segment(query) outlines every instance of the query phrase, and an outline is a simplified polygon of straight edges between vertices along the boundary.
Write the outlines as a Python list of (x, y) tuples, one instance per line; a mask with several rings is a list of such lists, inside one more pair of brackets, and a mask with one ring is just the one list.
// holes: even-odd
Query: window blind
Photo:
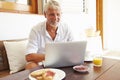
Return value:
[[(88, 8), (87, 10), (88, 0), (57, 0), (60, 2), (62, 9), (63, 14), (64, 13), (68, 13), (72, 14), (76, 13), (74, 14), (78, 13), (82, 13), (87, 12)], [(50, 0), (48, 0), (43, 1), (46, 2)]]
[(64, 13), (82, 13), (86, 11), (87, 9), (86, 5), (87, 6), (86, 0), (59, 0), (61, 4), (63, 12)]

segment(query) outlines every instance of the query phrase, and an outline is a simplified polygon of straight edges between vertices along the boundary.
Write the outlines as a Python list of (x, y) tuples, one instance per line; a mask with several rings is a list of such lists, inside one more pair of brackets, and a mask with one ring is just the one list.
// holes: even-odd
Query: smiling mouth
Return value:
[(51, 22), (50, 25), (53, 26), (57, 26), (58, 24), (58, 22)]

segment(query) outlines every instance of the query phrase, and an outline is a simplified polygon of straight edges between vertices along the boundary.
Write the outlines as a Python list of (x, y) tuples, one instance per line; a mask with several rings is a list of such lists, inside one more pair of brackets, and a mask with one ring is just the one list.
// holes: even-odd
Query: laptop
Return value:
[(84, 63), (86, 48), (86, 46), (87, 42), (85, 41), (77, 41), (73, 42), (61, 42), (51, 43), (47, 43), (45, 47), (45, 61), (43, 63), (44, 67), (63, 67), (70, 66), (79, 65)]

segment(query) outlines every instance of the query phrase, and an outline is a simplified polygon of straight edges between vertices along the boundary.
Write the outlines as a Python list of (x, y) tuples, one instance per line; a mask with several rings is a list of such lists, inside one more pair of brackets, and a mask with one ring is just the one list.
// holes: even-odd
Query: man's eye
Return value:
[(50, 14), (50, 16), (54, 16), (54, 14)]
[(58, 13), (57, 12), (57, 16), (60, 16), (62, 14)]

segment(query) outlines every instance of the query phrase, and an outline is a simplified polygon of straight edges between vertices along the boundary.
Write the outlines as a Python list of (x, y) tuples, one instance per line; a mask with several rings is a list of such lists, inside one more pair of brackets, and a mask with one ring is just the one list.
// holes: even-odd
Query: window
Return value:
[[(62, 7), (63, 13), (78, 13), (87, 12), (88, 8), (88, 0), (74, 0), (76, 1), (72, 0), (57, 0), (61, 3)], [(48, 1), (50, 0), (43, 0), (43, 4), (44, 4)], [(95, 1), (96, 0), (94, 0), (94, 1)]]
[(89, 0), (85, 1), (87, 0), (75, 0), (77, 1), (71, 0), (59, 0), (61, 3), (63, 10), (62, 8), (64, 14), (65, 13), (74, 13), (72, 14), (76, 13), (75, 14), (77, 13), (78, 14), (86, 12), (87, 13), (88, 8), (87, 10), (87, 5), (88, 7), (87, 2)]
[[(82, 38), (83, 36), (83, 34), (82, 34), (85, 29), (91, 27), (95, 29), (96, 31), (96, 0), (57, 0), (61, 3), (63, 15), (62, 13), (62, 19), (70, 25), (70, 27), (72, 30), (76, 40), (78, 40)], [(44, 0), (42, 1), (43, 5), (49, 0)], [(41, 7), (39, 7), (37, 8), (40, 10), (38, 10), (38, 13), (42, 13), (40, 12), (39, 11), (41, 11), (39, 8)], [(41, 5), (39, 1), (38, 4), (38, 6), (40, 6)]]
[(83, 33), (85, 29), (91, 27), (95, 29), (96, 31), (96, 0), (89, 0), (91, 1), (87, 0), (59, 0), (62, 6), (63, 14), (63, 18), (70, 26), (70, 27), (72, 30), (76, 40), (78, 40), (82, 38), (83, 38)]

